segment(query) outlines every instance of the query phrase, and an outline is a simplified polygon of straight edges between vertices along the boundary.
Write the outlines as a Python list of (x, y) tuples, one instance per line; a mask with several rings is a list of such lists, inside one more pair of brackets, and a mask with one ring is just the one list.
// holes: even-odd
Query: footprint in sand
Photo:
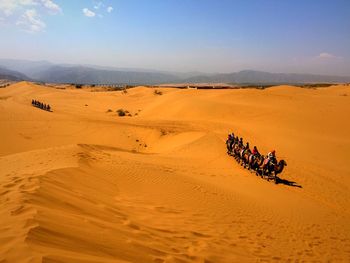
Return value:
[(137, 224), (133, 223), (129, 220), (128, 219), (124, 221), (123, 224), (124, 225), (134, 230), (139, 230), (141, 229)]
[(209, 238), (212, 236), (209, 235), (194, 231), (193, 231), (190, 233), (197, 237), (205, 238)]
[(155, 210), (159, 212), (164, 213), (177, 214), (181, 213), (181, 211), (174, 209), (161, 206), (157, 206), (153, 208)]
[(15, 186), (17, 184), (13, 183), (9, 183), (2, 186), (5, 188), (11, 188)]
[(11, 211), (11, 215), (19, 215), (24, 213), (36, 211), (32, 208), (23, 206), (22, 204), (21, 206), (20, 206), (15, 209)]

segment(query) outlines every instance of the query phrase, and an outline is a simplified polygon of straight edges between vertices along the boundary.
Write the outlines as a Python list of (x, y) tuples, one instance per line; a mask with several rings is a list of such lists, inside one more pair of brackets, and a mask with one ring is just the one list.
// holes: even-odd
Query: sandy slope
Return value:
[[(349, 166), (350, 148), (350, 86), (340, 86), (313, 90), (284, 86), (263, 90), (190, 90), (164, 89), (163, 96), (154, 95), (152, 89), (140, 87), (129, 90), (127, 94), (119, 92), (93, 92), (85, 90), (55, 89), (22, 82), (0, 90), (0, 121), (1, 125), (0, 164), (0, 262), (304, 262), (350, 262), (350, 170)], [(286, 159), (288, 165), (282, 176), (286, 184), (275, 185), (245, 171), (226, 155), (224, 141), (228, 132), (233, 130), (265, 152), (275, 147), (278, 157)], [(30, 106), (31, 98), (50, 103), (55, 112), (49, 113)], [(133, 116), (121, 118), (114, 111), (120, 108), (128, 109)], [(296, 182), (290, 187), (287, 182)]]

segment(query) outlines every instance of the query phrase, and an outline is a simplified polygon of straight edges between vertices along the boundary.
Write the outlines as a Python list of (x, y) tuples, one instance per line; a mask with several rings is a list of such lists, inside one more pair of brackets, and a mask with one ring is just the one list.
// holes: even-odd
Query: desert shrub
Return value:
[(112, 112), (112, 111), (113, 110), (109, 109), (106, 111), (107, 113)]
[(117, 110), (118, 116), (120, 116), (121, 117), (126, 115), (125, 111), (123, 109), (119, 109)]
[(160, 91), (156, 89), (155, 91), (154, 89), (154, 94), (156, 95), (160, 95), (164, 94)]
[(301, 85), (302, 88), (317, 89), (315, 88), (329, 87), (335, 84), (333, 83), (317, 83), (313, 84), (307, 84)]
[(81, 89), (83, 85), (81, 84), (75, 84), (75, 88), (77, 89)]

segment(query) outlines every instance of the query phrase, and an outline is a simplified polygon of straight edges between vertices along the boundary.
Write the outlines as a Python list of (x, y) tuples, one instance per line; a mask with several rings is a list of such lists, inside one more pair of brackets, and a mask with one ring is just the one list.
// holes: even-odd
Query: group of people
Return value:
[(39, 108), (47, 111), (51, 111), (51, 108), (49, 104), (45, 104), (37, 100), (32, 99), (32, 105)]
[(242, 138), (240, 138), (233, 133), (230, 133), (226, 141), (227, 153), (235, 158), (243, 167), (253, 171), (258, 175), (263, 176), (268, 176), (274, 174), (276, 180), (277, 174), (282, 172), (283, 168), (287, 165), (285, 161), (281, 160), (277, 162), (276, 154), (276, 150), (272, 150), (265, 156), (260, 154), (257, 147), (255, 145), (251, 150), (249, 142), (244, 143)]

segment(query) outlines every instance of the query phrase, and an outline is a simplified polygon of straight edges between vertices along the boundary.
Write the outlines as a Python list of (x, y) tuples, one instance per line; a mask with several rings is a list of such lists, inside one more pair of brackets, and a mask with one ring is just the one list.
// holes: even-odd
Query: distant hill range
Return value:
[(292, 84), (315, 83), (337, 83), (350, 82), (350, 76), (334, 76), (324, 75), (302, 74), (275, 73), (264, 72), (260, 71), (245, 70), (238, 72), (234, 73), (222, 74), (217, 74), (209, 76), (198, 76), (192, 77), (187, 79), (186, 82), (191, 83), (222, 83), (245, 84)]
[(246, 70), (234, 73), (218, 74), (208, 74), (197, 72), (185, 73), (161, 71), (141, 69), (118, 68), (89, 65), (83, 65), (55, 64), (45, 61), (33, 61), (5, 59), (0, 59), (0, 78), (6, 78), (12, 80), (34, 80), (42, 82), (59, 83), (94, 84), (128, 84), (132, 85), (143, 84), (184, 83), (217, 83), (240, 84), (292, 84), (315, 83), (335, 83), (350, 82), (350, 76), (332, 76), (324, 75), (302, 74), (272, 73), (264, 72), (260, 71)]
[(8, 69), (1, 66), (0, 67), (0, 79), (4, 79), (14, 81), (26, 80), (30, 80), (31, 79), (24, 74), (17, 71), (11, 70)]

